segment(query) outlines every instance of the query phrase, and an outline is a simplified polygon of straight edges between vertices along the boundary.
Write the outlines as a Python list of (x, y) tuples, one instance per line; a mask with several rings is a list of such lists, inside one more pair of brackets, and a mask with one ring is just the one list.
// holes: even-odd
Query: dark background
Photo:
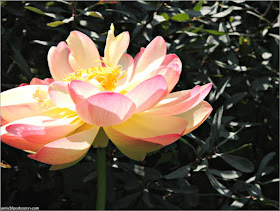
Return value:
[[(180, 80), (174, 90), (190, 89), (197, 84), (201, 85), (212, 82), (213, 88), (207, 99), (213, 107), (213, 112), (203, 125), (191, 133), (183, 137), (186, 141), (179, 140), (173, 144), (147, 156), (143, 162), (135, 162), (122, 155), (112, 143), (107, 148), (107, 209), (279, 209), (279, 55), (279, 1), (249, 1), (234, 1), (184, 1), (176, 2), (162, 1), (146, 2), (142, 1), (124, 2), (87, 2), (77, 1), (13, 2), (1, 1), (1, 67), (2, 71), (1, 86), (2, 91), (16, 87), (22, 83), (28, 83), (34, 77), (42, 78), (50, 77), (46, 58), (49, 48), (66, 39), (72, 30), (80, 30), (93, 38), (102, 56), (105, 43), (106, 35), (111, 23), (115, 23), (115, 34), (128, 30), (132, 40), (127, 52), (133, 56), (156, 36), (161, 35), (168, 44), (168, 53), (176, 53), (182, 61), (183, 68)], [(37, 162), (26, 157), (27, 153), (1, 143), (1, 156), (12, 168), (1, 168), (1, 206), (28, 206), (43, 209), (95, 209), (96, 199), (96, 150), (92, 148), (84, 159), (73, 167), (58, 171), (48, 171), (49, 165)], [(214, 153), (220, 153), (219, 158)]]

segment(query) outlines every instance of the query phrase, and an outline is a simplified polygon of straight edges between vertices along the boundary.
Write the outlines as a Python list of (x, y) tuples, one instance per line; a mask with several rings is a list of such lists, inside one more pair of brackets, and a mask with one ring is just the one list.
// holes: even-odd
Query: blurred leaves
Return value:
[(253, 165), (248, 159), (238, 156), (226, 154), (224, 154), (220, 156), (223, 160), (233, 167), (242, 172), (248, 173), (253, 171), (254, 170), (254, 166)]
[[(143, 162), (137, 162), (130, 160), (117, 150), (111, 142), (107, 148), (107, 209), (279, 209), (279, 89), (279, 5), (273, 1), (179, 1), (151, 2), (139, 0), (130, 2), (120, 1), (103, 1), (95, 2), (59, 0), (55, 1), (19, 2), (1, 1), (1, 13), (2, 91), (15, 87), (22, 83), (29, 83), (33, 77), (43, 78), (51, 77), (48, 69), (47, 56), (49, 48), (65, 40), (72, 30), (79, 30), (91, 37), (102, 55), (108, 30), (113, 22), (115, 26), (116, 35), (124, 31), (129, 31), (131, 41), (128, 50), (133, 57), (156, 36), (161, 36), (167, 41), (168, 53), (174, 53), (180, 57), (183, 65), (180, 79), (173, 91), (178, 91), (211, 82), (214, 86), (206, 99), (213, 107), (212, 114), (200, 127), (171, 145), (149, 154)], [(2, 206), (40, 206), (40, 209), (93, 209), (95, 205), (96, 191), (95, 150), (91, 148), (85, 158), (72, 167), (55, 171), (49, 171), (50, 166), (27, 158), (26, 153), (2, 144), (2, 158), (10, 164), (11, 168), (2, 170)]]

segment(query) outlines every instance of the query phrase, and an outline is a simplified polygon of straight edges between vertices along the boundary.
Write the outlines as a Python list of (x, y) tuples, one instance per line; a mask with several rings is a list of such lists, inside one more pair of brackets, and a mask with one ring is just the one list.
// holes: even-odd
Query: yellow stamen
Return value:
[(36, 90), (33, 94), (33, 98), (39, 102), (40, 104), (41, 109), (46, 109), (52, 107), (54, 105), (52, 101), (50, 100), (52, 99), (46, 98), (46, 92), (42, 90), (41, 91), (39, 87), (38, 86)]
[(100, 84), (105, 90), (112, 91), (116, 88), (117, 84), (117, 82), (123, 78), (127, 75), (126, 71), (122, 70), (122, 68), (120, 65), (113, 67), (112, 67), (105, 63), (106, 62), (100, 61), (106, 65), (105, 67), (104, 67), (100, 65), (97, 67), (93, 67), (86, 69), (77, 69), (75, 73), (71, 73), (65, 76), (65, 77), (64, 81), (68, 82), (74, 79), (86, 81), (91, 81), (89, 80), (94, 79), (100, 83)]

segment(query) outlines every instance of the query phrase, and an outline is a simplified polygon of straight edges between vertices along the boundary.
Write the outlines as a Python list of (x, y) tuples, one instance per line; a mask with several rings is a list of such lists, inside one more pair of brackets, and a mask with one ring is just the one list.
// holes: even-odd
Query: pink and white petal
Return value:
[(145, 157), (147, 153), (151, 152), (173, 143), (180, 138), (185, 129), (187, 125), (187, 121), (183, 119), (177, 117), (171, 116), (166, 116), (162, 117), (152, 116), (135, 115), (125, 122), (121, 124), (110, 127), (103, 128), (110, 139), (118, 148), (122, 152), (130, 158), (135, 160), (142, 161)]
[(51, 171), (57, 170), (61, 170), (72, 166), (76, 164), (82, 160), (86, 155), (88, 153), (86, 153), (78, 159), (72, 162), (64, 164), (57, 165), (53, 165), (48, 169)]
[(190, 98), (195, 95), (199, 94), (200, 90), (200, 86), (198, 85), (194, 87), (194, 88), (190, 90), (186, 90), (174, 92), (169, 94), (161, 101), (159, 103), (156, 107), (165, 107), (174, 105), (182, 102)]
[(48, 120), (52, 118), (48, 117), (37, 116), (35, 117), (30, 117), (17, 120), (10, 123), (1, 127), (1, 140), (2, 142), (11, 146), (22, 150), (37, 151), (45, 144), (43, 144), (38, 143), (38, 144), (26, 141), (20, 136), (8, 133), (6, 129), (8, 127), (11, 125), (16, 124), (23, 124), (27, 122), (34, 124), (36, 124), (42, 121), (42, 119)]
[(48, 63), (50, 70), (52, 76), (54, 80), (58, 81), (62, 81), (64, 79), (65, 75), (67, 75), (73, 72), (75, 72), (74, 71), (70, 65), (69, 62), (68, 58), (71, 51), (65, 42), (60, 42), (57, 47), (51, 47), (48, 53)]
[(174, 65), (167, 67), (160, 67), (155, 71), (151, 74), (151, 76), (158, 75), (162, 75), (165, 79), (168, 85), (168, 93), (170, 93), (176, 85), (178, 82), (180, 77), (181, 71), (181, 69), (179, 69), (179, 66), (174, 64)]
[(80, 66), (77, 62), (75, 58), (75, 54), (71, 49), (71, 53), (69, 55), (68, 60), (69, 58), (69, 63), (73, 70), (75, 70), (75, 71), (79, 69), (80, 67)]
[(202, 101), (202, 102), (190, 110), (187, 111), (176, 116), (179, 117), (188, 121), (188, 124), (185, 131), (184, 131), (183, 135), (185, 135), (196, 129), (198, 127), (204, 122), (211, 113), (213, 109), (212, 108), (210, 104), (205, 101)]
[(54, 79), (50, 78), (46, 78), (43, 80), (46, 84), (47, 82), (47, 86), (48, 85), (54, 82)]
[(161, 65), (162, 66), (168, 66), (172, 64), (177, 64), (179, 67), (179, 69), (182, 69), (182, 63), (178, 56), (175, 54), (169, 54), (165, 56), (164, 60)]
[(48, 85), (52, 83), (53, 81), (54, 83), (54, 80), (50, 78), (47, 78), (43, 80), (37, 78), (33, 78), (30, 82), (30, 85)]
[(176, 115), (184, 112), (192, 108), (194, 104), (198, 101), (199, 97), (199, 95), (195, 95), (187, 100), (177, 104), (171, 106), (155, 108), (147, 111), (141, 114), (146, 115), (152, 115), (163, 116)]
[(136, 67), (139, 60), (143, 54), (145, 50), (145, 48), (143, 47), (141, 47), (139, 53), (137, 53), (137, 54), (134, 58), (134, 70), (135, 68)]
[(37, 153), (32, 155), (28, 155), (29, 158), (45, 163), (55, 165), (59, 165), (63, 164), (70, 163), (82, 157), (88, 150), (92, 144), (96, 135), (98, 134), (99, 127), (95, 127), (91, 126), (91, 127), (85, 130), (49, 143), (43, 146)]
[(57, 81), (55, 82), (53, 82), (49, 87), (49, 95), (51, 99), (56, 105), (57, 107), (62, 108), (67, 108), (73, 111), (75, 111), (75, 105), (70, 96), (70, 95), (67, 82)]
[(176, 115), (185, 112), (199, 104), (207, 95), (210, 92), (212, 85), (211, 83), (203, 86), (202, 87), (198, 86), (194, 87), (191, 91), (186, 93), (186, 96), (182, 96), (164, 105), (159, 106), (144, 113), (146, 115), (159, 115), (163, 116), (168, 115)]
[(162, 75), (158, 75), (154, 77), (144, 81), (137, 86), (132, 90), (125, 95), (132, 100), (136, 105), (136, 109), (135, 113), (143, 112), (144, 111), (149, 109), (153, 107), (166, 96), (168, 92), (167, 93), (168, 88), (165, 80)]
[(136, 107), (132, 100), (125, 96), (121, 94), (112, 92), (101, 92), (88, 98), (76, 105), (76, 110), (79, 117), (88, 124), (100, 126), (110, 126), (114, 125), (119, 124), (125, 121), (133, 115), (136, 109)]
[[(98, 50), (95, 45), (94, 43), (88, 36), (81, 32), (77, 31), (72, 31), (66, 41), (69, 46), (73, 52), (72, 51), (71, 56), (75, 58), (76, 63), (79, 67), (80, 68), (85, 69), (93, 67), (100, 65), (100, 56)], [(71, 65), (73, 62), (72, 60)]]
[(100, 92), (100, 90), (96, 87), (90, 83), (83, 81), (73, 79), (68, 86), (70, 95), (74, 103), (77, 104), (89, 97), (96, 94)]
[(19, 119), (23, 118), (28, 117), (39, 115), (42, 111), (41, 107), (39, 102), (35, 99), (33, 94), (39, 89), (41, 94), (41, 99), (48, 99), (48, 86), (44, 85), (29, 85), (27, 86), (18, 87), (2, 92), (1, 95), (1, 118), (2, 118), (7, 122), (12, 122)]
[(106, 44), (104, 52), (104, 62), (110, 66), (113, 67), (117, 65), (120, 59), (126, 51), (128, 47), (130, 39), (129, 33), (128, 32), (124, 32), (115, 37), (114, 32), (114, 26), (111, 24), (110, 30), (109, 30), (106, 42)]
[(37, 144), (46, 144), (50, 142), (61, 138), (68, 135), (69, 134), (81, 126), (83, 123), (80, 122), (76, 123), (72, 123), (77, 117), (58, 119), (48, 119), (47, 117), (43, 117), (37, 122), (32, 122), (32, 117), (25, 123), (17, 123), (12, 124), (7, 127), (6, 126), (6, 131), (10, 134), (21, 137), (22, 138), (26, 141)]
[(138, 74), (147, 75), (160, 66), (164, 59), (166, 55), (167, 50), (165, 41), (162, 37), (158, 36), (150, 42), (140, 57), (138, 61), (135, 65), (135, 76)]
[(193, 105), (193, 107), (197, 105), (208, 95), (211, 90), (212, 86), (212, 83), (207, 83), (209, 84), (206, 84), (200, 87), (200, 93), (198, 103), (197, 101), (195, 105)]
[(2, 118), (2, 117), (1, 115), (1, 126), (3, 126), (7, 124), (8, 124), (8, 122)]
[(35, 152), (39, 150), (42, 146), (43, 145), (31, 143), (17, 136), (15, 136), (6, 132), (3, 132), (2, 128), (1, 130), (1, 141), (6, 144), (15, 148), (21, 149), (22, 150), (26, 150)]
[(129, 82), (133, 77), (134, 75), (134, 62), (133, 57), (128, 54), (123, 54), (123, 55), (119, 61), (118, 65), (122, 66), (122, 69), (124, 72), (125, 70), (127, 75), (125, 77), (118, 81), (118, 86), (122, 85)]

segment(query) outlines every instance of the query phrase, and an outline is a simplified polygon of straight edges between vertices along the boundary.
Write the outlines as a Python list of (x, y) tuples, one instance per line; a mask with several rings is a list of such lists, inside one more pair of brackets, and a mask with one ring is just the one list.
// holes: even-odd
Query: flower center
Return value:
[(122, 70), (122, 68), (120, 65), (113, 67), (108, 66), (110, 65), (102, 66), (99, 65), (98, 67), (93, 67), (86, 69), (81, 69), (81, 68), (77, 70), (73, 73), (67, 74), (64, 80), (64, 81), (68, 82), (74, 79), (86, 81), (90, 81), (89, 82), (93, 79), (94, 79), (102, 86), (104, 90), (112, 91), (116, 88), (117, 84), (117, 82), (123, 78), (127, 75), (126, 71)]

